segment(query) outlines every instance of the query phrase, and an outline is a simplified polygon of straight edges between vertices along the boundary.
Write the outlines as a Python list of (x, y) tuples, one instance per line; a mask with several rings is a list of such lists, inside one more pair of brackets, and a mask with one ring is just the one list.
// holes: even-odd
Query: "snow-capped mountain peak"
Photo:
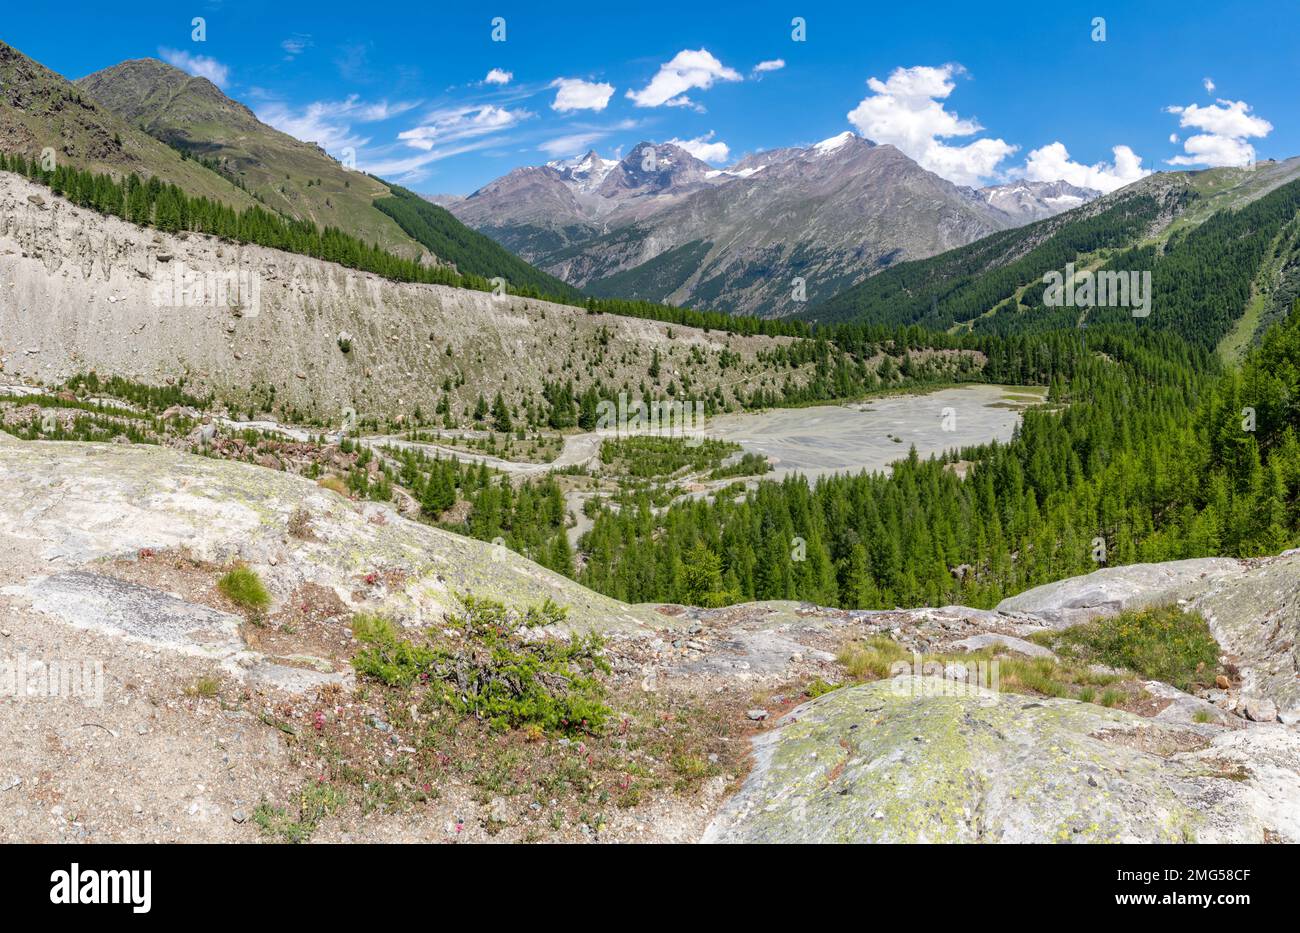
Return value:
[(594, 150), (590, 150), (583, 157), (567, 160), (557, 160), (546, 163), (548, 167), (558, 172), (564, 180), (577, 190), (587, 192), (595, 190), (604, 180), (607, 175), (620, 163), (616, 160), (602, 158)]
[(1100, 196), (1101, 192), (1072, 185), (1064, 181), (1043, 182), (1020, 179), (1003, 184), (982, 188), (976, 193), (984, 202), (1021, 223), (1041, 219), (1071, 210)]
[(823, 155), (834, 151), (842, 147), (847, 144), (857, 136), (851, 131), (845, 131), (815, 144), (810, 148), (812, 152), (818, 155)]

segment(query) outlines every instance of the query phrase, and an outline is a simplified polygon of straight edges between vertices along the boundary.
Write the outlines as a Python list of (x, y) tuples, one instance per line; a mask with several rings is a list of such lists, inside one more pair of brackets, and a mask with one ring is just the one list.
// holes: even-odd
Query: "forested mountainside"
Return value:
[[(290, 218), (340, 228), (357, 238), (408, 258), (418, 258), (423, 251), (388, 217), (375, 208), (373, 201), (391, 194), (387, 185), (334, 159), (313, 142), (302, 141), (261, 122), (250, 108), (230, 97), (205, 77), (192, 75), (155, 58), (129, 60), (78, 79), (74, 86), (126, 121), (250, 193), (263, 207)], [(438, 256), (442, 262), (454, 262), (454, 258)]]
[[(516, 292), (575, 301), (581, 297), (575, 289), (529, 265), (488, 237), (465, 226), (448, 213), (399, 188), (336, 161), (315, 144), (297, 140), (260, 121), (253, 112), (206, 80), (154, 59), (128, 61), (71, 82), (0, 41), (0, 80), (9, 92), (0, 98), (0, 151), (46, 169), (109, 175), (114, 183), (123, 184), (134, 174), (147, 186), (174, 187), (187, 198), (240, 213), (260, 206), (243, 221), (244, 239), (296, 251), (313, 227), (332, 245), (312, 253), (403, 280), (445, 282), (504, 278)], [(172, 213), (198, 216), (209, 212), (196, 206), (173, 209), (164, 203), (164, 224), (171, 224)], [(204, 221), (204, 230), (230, 236), (231, 223)], [(272, 225), (298, 231), (291, 237), (266, 232)], [(53, 149), (53, 165), (41, 165), (39, 158), (45, 149)], [(413, 270), (414, 264), (431, 268), (428, 274)]]
[[(1067, 214), (993, 236), (930, 259), (899, 264), (799, 316), (825, 323), (859, 320), (884, 325), (917, 324), (928, 328), (1004, 334), (1034, 332), (1117, 321), (1131, 316), (1131, 308), (1045, 306), (1044, 274), (1064, 271), (1068, 262), (1081, 272), (1151, 272), (1151, 303), (1145, 325), (1174, 331), (1203, 346), (1213, 346), (1228, 337), (1244, 313), (1254, 312), (1241, 326), (1250, 331), (1238, 337), (1248, 343), (1259, 336), (1265, 324), (1283, 314), (1296, 289), (1297, 212), (1300, 208), (1300, 159), (1248, 171), (1237, 169), (1155, 176)], [(1250, 300), (1265, 294), (1278, 297), (1263, 314)]]
[(576, 288), (530, 265), (487, 236), (464, 225), (444, 208), (429, 202), (412, 192), (394, 185), (389, 185), (390, 195), (375, 200), (374, 206), (397, 223), (406, 234), (429, 250), (433, 255), (453, 263), (459, 272), (488, 279), (500, 277), (517, 293), (548, 297), (573, 303), (581, 301), (582, 295)]
[(0, 40), (0, 127), (0, 151), (20, 154), (36, 160), (47, 154), (60, 164), (68, 164), (95, 172), (132, 173), (181, 186), (196, 196), (208, 198), (239, 210), (255, 205), (255, 200), (235, 184), (148, 135), (70, 82)]

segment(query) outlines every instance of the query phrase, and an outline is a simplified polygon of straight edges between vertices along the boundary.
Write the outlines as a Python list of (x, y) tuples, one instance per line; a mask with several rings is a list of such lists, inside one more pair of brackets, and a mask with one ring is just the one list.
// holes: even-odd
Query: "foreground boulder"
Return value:
[(1240, 674), (1241, 682), (1231, 701), (1235, 711), (1253, 720), (1300, 724), (1300, 549), (1274, 557), (1252, 559), (1208, 558), (1106, 568), (1093, 573), (1036, 587), (998, 603), (997, 611), (1059, 629), (1128, 610), (1176, 602), (1204, 615), (1227, 663)]
[(1198, 558), (1151, 564), (1136, 564), (1104, 568), (1089, 574), (1038, 586), (1001, 601), (996, 608), (999, 612), (1028, 614), (1053, 627), (1064, 628), (1123, 611), (1170, 603), (1199, 594), (1215, 583), (1242, 575), (1246, 569), (1242, 561), (1228, 558)]
[[(216, 460), (156, 446), (59, 442), (22, 442), (0, 432), (0, 533), (22, 542), (53, 571), (83, 568), (101, 559), (131, 557), (142, 551), (184, 550), (195, 557), (218, 564), (244, 562), (258, 571), (278, 605), (307, 583), (333, 590), (348, 608), (386, 613), (405, 624), (431, 624), (459, 605), (459, 594), (466, 592), (526, 606), (550, 599), (569, 608), (569, 623), (578, 630), (639, 631), (661, 620), (651, 612), (601, 596), (502, 547), (456, 535), (400, 516), (388, 505), (352, 501), (298, 476), (233, 461)], [(36, 590), (40, 581), (10, 581), (0, 569), (0, 583)], [(295, 535), (289, 526), (297, 513), (304, 527)], [(54, 610), (59, 600), (45, 600)]]
[(954, 685), (937, 679), (908, 676), (834, 691), (794, 709), (773, 730), (756, 739), (755, 769), (707, 830), (704, 842), (1235, 842), (1300, 841), (1300, 735), (1279, 725), (1227, 732), (1211, 726), (1178, 726), (1076, 701), (987, 692), (953, 697)]

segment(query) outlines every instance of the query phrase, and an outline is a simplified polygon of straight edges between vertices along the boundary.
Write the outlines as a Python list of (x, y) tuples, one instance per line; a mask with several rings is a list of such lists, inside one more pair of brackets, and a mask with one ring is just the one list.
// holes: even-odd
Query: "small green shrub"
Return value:
[(611, 670), (603, 654), (603, 640), (594, 633), (562, 639), (523, 640), (516, 633), (520, 626), (544, 625), (563, 620), (567, 610), (549, 601), (520, 613), (509, 610), (502, 603), (463, 595), (464, 611), (448, 621), (450, 626), (461, 631), (461, 637), (441, 644), (418, 644), (399, 636), (391, 622), (378, 616), (358, 615), (352, 624), (355, 637), (365, 646), (352, 660), (358, 673), (394, 687), (409, 687), (417, 682), (428, 683), (443, 703), (501, 729), (535, 726), (548, 731), (574, 732), (599, 730), (611, 713), (603, 701), (605, 691), (596, 673)]
[(850, 678), (855, 680), (882, 679), (890, 676), (891, 665), (897, 661), (910, 658), (907, 650), (889, 638), (882, 636), (872, 636), (859, 643), (845, 645), (837, 655), (837, 660), (845, 669)]
[(814, 699), (838, 689), (842, 685), (828, 683), (820, 677), (816, 677), (804, 690), (804, 695)]
[(220, 678), (213, 676), (205, 676), (199, 678), (184, 689), (185, 696), (211, 698), (220, 694), (221, 684)]
[(242, 608), (258, 611), (264, 610), (270, 603), (270, 595), (255, 571), (245, 566), (239, 566), (227, 573), (218, 580), (217, 586), (222, 594)]

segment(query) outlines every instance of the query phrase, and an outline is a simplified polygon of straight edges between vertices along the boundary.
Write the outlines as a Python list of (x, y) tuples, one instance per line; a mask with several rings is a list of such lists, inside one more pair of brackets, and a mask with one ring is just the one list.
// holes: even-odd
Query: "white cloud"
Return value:
[(354, 95), (342, 101), (319, 101), (310, 103), (300, 109), (294, 109), (278, 101), (271, 101), (258, 109), (257, 115), (260, 120), (300, 140), (316, 143), (329, 152), (339, 154), (345, 148), (359, 149), (370, 141), (369, 137), (359, 136), (352, 131), (352, 124), (380, 122), (405, 112), (417, 106), (417, 102), (390, 103), (386, 100), (367, 104)]
[(1066, 148), (1061, 142), (1055, 142), (1029, 152), (1025, 170), (1026, 179), (1033, 181), (1052, 181), (1063, 180), (1075, 186), (1089, 188), (1108, 193), (1152, 173), (1141, 167), (1141, 159), (1129, 146), (1119, 145), (1112, 147), (1113, 161), (1087, 165), (1072, 161)]
[(513, 78), (513, 73), (509, 71), (498, 68), (492, 68), (487, 74), (484, 79), (484, 83), (490, 84), (507, 85)]
[(639, 107), (678, 106), (695, 107), (694, 102), (684, 93), (693, 89), (708, 90), (717, 81), (739, 81), (743, 79), (738, 72), (724, 65), (706, 49), (680, 51), (668, 62), (661, 65), (658, 71), (645, 88), (638, 91), (629, 90), (626, 95)]
[(1203, 86), (1207, 93), (1214, 93), (1216, 86), (1213, 80), (1209, 77), (1205, 77), (1202, 82)]
[(785, 60), (779, 59), (761, 61), (752, 69), (756, 73), (761, 73), (779, 70), (785, 67)]
[(397, 137), (411, 147), (429, 152), (438, 146), (498, 133), (512, 128), (533, 115), (525, 110), (512, 110), (492, 105), (471, 105), (445, 108), (427, 114), (421, 125), (399, 133)]
[(612, 84), (591, 82), (576, 78), (558, 78), (549, 86), (558, 90), (551, 107), (556, 111), (563, 112), (578, 110), (587, 110), (600, 111), (604, 110), (615, 89)]
[(943, 102), (955, 88), (954, 77), (965, 73), (960, 65), (948, 64), (939, 67), (921, 66), (894, 69), (886, 82), (873, 77), (867, 83), (873, 94), (863, 99), (847, 116), (860, 133), (878, 143), (892, 144), (927, 169), (959, 185), (979, 185), (996, 175), (998, 164), (1019, 148), (1000, 139), (979, 139), (962, 146), (947, 145), (944, 139), (974, 135), (984, 129), (977, 121), (964, 119), (945, 109)]
[(1268, 121), (1251, 113), (1251, 106), (1244, 102), (1219, 99), (1215, 104), (1204, 106), (1192, 105), (1167, 107), (1166, 112), (1180, 116), (1180, 127), (1202, 131), (1184, 139), (1184, 154), (1166, 160), (1170, 165), (1241, 166), (1253, 163), (1256, 149), (1246, 140), (1250, 138), (1263, 138), (1273, 130), (1273, 125)]
[(206, 78), (219, 87), (225, 87), (229, 78), (229, 68), (212, 57), (200, 55), (193, 55), (186, 51), (162, 47), (158, 50), (164, 60), (176, 67), (194, 76)]
[(714, 130), (690, 140), (672, 139), (667, 140), (667, 144), (675, 145), (685, 150), (695, 157), (703, 161), (715, 163), (723, 163), (728, 160), (730, 153), (729, 147), (724, 141), (713, 142)]

